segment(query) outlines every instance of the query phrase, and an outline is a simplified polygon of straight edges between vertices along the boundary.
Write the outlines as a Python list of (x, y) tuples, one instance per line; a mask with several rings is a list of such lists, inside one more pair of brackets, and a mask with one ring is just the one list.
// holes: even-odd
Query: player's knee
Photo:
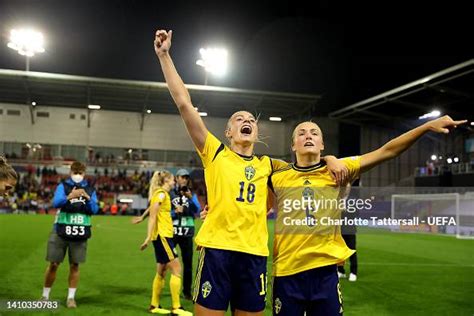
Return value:
[(60, 264), (61, 263), (54, 262), (50, 262), (49, 267), (49, 271), (54, 272), (56, 272)]
[(174, 275), (181, 276), (182, 270), (181, 265), (179, 261), (179, 260), (176, 259), (169, 263), (169, 267), (171, 271)]
[(167, 269), (167, 265), (165, 264), (157, 264), (157, 274), (163, 277), (165, 276)]
[(79, 264), (77, 263), (71, 263), (70, 266), (70, 270), (73, 271), (79, 271)]

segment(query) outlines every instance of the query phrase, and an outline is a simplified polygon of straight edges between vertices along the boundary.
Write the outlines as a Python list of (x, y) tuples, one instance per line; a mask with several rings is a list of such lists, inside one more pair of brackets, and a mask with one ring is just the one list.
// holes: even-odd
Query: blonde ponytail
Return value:
[(164, 171), (155, 171), (150, 181), (148, 197), (150, 201), (153, 195), (156, 191), (157, 190), (164, 185), (164, 183), (165, 179), (170, 177), (173, 176), (172, 173), (166, 170), (162, 170)]

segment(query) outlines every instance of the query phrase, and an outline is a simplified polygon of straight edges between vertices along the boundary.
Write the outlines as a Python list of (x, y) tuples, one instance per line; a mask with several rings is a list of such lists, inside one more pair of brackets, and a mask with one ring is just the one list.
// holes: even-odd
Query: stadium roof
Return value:
[(339, 120), (363, 125), (368, 124), (384, 125), (393, 123), (416, 120), (420, 116), (437, 109), (443, 114), (447, 114), (457, 118), (474, 119), (474, 58), (467, 61), (440, 71), (428, 76), (367, 99), (329, 113), (330, 117)]
[[(0, 69), (0, 102), (30, 105), (34, 101), (38, 105), (81, 108), (86, 109), (89, 104), (101, 105), (102, 109), (122, 111), (143, 112), (149, 109), (154, 113), (178, 114), (177, 110), (169, 94), (166, 84), (159, 82), (122, 80), (77, 76), (60, 74)], [(228, 117), (236, 111), (244, 109), (252, 112), (261, 114), (264, 119), (270, 116), (277, 116), (287, 119), (299, 114), (310, 113), (321, 96), (315, 95), (248, 90), (211, 86), (187, 85), (193, 100), (194, 105), (211, 116), (220, 117)]]

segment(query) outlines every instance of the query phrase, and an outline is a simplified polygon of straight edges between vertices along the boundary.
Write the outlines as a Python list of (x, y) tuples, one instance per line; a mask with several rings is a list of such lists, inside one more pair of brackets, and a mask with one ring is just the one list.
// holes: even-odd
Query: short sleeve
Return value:
[(160, 204), (166, 199), (166, 195), (165, 191), (161, 190), (159, 190), (154, 193), (150, 204), (152, 205), (157, 203)]
[(272, 172), (274, 172), (284, 168), (288, 166), (288, 163), (284, 161), (283, 160), (270, 158), (271, 160), (272, 168)]
[(225, 147), (223, 143), (219, 140), (212, 134), (208, 132), (203, 150), (201, 153), (198, 149), (197, 151), (202, 161), (204, 168), (205, 168), (213, 161), (220, 151), (222, 151)]
[(343, 158), (341, 159), (348, 169), (350, 183), (354, 182), (355, 180), (359, 178), (360, 174), (361, 158), (360, 156), (352, 156), (354, 157), (349, 157)]

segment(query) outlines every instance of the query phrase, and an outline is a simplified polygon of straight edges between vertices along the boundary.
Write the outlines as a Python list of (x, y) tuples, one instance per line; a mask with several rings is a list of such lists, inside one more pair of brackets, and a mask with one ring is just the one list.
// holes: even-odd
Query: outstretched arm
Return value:
[(168, 88), (175, 103), (185, 124), (189, 134), (194, 144), (201, 153), (204, 147), (208, 131), (197, 111), (194, 107), (191, 101), (190, 95), (176, 69), (169, 53), (169, 50), (171, 46), (172, 31), (167, 32), (163, 30), (157, 30), (155, 36), (154, 45), (155, 51), (160, 63)]
[(138, 224), (142, 222), (148, 215), (150, 211), (150, 207), (149, 206), (141, 216), (137, 216), (133, 218), (132, 219), (132, 223), (134, 224)]
[(415, 143), (421, 136), (430, 131), (441, 133), (448, 134), (450, 128), (455, 128), (459, 125), (467, 122), (467, 120), (461, 120), (455, 121), (447, 115), (440, 118), (428, 122), (403, 134), (398, 137), (393, 139), (378, 149), (361, 156), (361, 168), (360, 172), (362, 173), (367, 171), (379, 164), (390, 159), (397, 157)]

